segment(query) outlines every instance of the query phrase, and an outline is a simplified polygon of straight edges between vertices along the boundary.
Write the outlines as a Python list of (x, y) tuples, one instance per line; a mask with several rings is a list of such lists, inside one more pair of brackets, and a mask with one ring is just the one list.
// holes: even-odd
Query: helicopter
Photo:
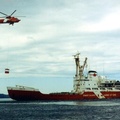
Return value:
[(13, 16), (12, 15), (17, 11), (15, 10), (9, 15), (8, 15), (2, 12), (0, 12), (1, 14), (6, 15), (4, 17), (0, 17), (0, 24), (3, 24), (8, 23), (10, 25), (14, 25), (14, 23), (17, 23), (21, 20)]

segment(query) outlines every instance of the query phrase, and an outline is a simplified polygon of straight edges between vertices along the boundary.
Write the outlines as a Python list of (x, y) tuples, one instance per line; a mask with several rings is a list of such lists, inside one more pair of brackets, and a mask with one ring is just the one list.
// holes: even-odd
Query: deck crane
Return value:
[(80, 80), (81, 80), (83, 76), (83, 72), (86, 64), (87, 64), (87, 57), (86, 57), (84, 62), (83, 65), (80, 65), (80, 62), (79, 57), (80, 53), (76, 53), (78, 54), (74, 55), (74, 57), (76, 65), (76, 73), (75, 77), (77, 78), (76, 81), (77, 79), (76, 90), (74, 90), (78, 93), (79, 92), (80, 84)]

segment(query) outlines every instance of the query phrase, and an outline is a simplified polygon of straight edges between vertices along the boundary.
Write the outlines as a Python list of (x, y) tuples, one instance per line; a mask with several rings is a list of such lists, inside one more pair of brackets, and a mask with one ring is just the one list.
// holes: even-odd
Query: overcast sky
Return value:
[[(81, 55), (81, 62), (83, 62), (85, 57), (88, 57), (88, 67), (85, 71), (90, 69), (99, 71), (98, 73), (106, 76), (111, 79), (118, 79), (119, 81), (120, 75), (120, 23), (120, 1), (118, 0), (81, 0), (1, 0), (0, 7), (0, 11), (10, 15), (14, 10), (18, 10), (14, 14), (14, 16), (27, 16), (25, 17), (20, 17), (21, 21), (18, 23), (14, 24), (14, 26), (6, 24), (1, 24), (0, 27), (0, 77), (1, 75), (0, 83), (1, 93), (7, 93), (6, 87), (9, 86), (22, 85), (34, 87), (45, 93), (63, 91), (71, 91), (73, 88), (73, 79), (75, 72), (75, 65), (73, 55), (80, 51)], [(10, 74), (8, 75), (4, 74), (5, 68), (10, 68)]]

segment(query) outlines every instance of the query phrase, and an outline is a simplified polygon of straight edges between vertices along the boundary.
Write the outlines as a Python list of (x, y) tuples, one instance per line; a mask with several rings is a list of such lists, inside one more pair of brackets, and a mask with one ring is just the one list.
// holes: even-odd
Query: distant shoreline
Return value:
[(10, 98), (9, 95), (5, 94), (0, 94), (0, 98)]

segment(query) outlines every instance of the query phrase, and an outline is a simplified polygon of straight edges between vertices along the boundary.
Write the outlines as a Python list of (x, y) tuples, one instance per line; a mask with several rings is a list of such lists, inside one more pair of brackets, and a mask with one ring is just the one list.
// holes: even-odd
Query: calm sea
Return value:
[(109, 100), (91, 101), (81, 101), (63, 102), (62, 101), (56, 102), (39, 102), (41, 101), (33, 102), (17, 102), (10, 99), (0, 99), (0, 120), (120, 120), (120, 101), (119, 99)]

